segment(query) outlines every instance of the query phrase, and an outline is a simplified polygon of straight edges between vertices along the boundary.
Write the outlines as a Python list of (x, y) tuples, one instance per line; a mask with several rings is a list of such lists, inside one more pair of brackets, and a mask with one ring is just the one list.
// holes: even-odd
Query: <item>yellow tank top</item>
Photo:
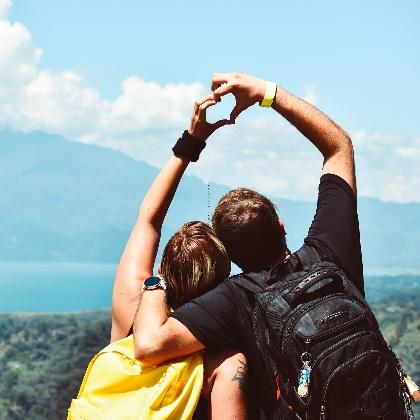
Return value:
[(195, 353), (187, 357), (158, 366), (148, 367), (141, 366), (140, 362), (134, 358), (134, 348), (133, 335), (110, 344), (96, 355), (90, 362), (84, 376), (77, 398), (72, 400), (68, 413), (67, 420), (126, 420), (169, 419), (184, 420), (191, 419), (199, 399), (203, 383), (203, 359), (201, 353)]

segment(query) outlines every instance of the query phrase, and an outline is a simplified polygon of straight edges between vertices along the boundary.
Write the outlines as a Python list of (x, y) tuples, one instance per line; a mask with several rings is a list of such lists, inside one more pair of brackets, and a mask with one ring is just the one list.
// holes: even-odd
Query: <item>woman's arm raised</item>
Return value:
[[(114, 284), (112, 303), (112, 319), (111, 342), (122, 338), (126, 336), (132, 324), (142, 293), (143, 281), (152, 275), (155, 260), (159, 244), (161, 230), (163, 222), (180, 180), (189, 163), (189, 158), (181, 156), (172, 156), (160, 172), (152, 184), (141, 205), (138, 217), (128, 240), (119, 264)], [(228, 119), (212, 124), (206, 123), (206, 109), (217, 103), (211, 94), (196, 102), (188, 133), (195, 138), (190, 141), (204, 141), (218, 128), (229, 123)]]
[(154, 262), (159, 244), (162, 224), (179, 182), (189, 162), (186, 158), (172, 156), (152, 184), (141, 205), (138, 217), (122, 255), (117, 272), (114, 285), (112, 301), (112, 320), (111, 341), (125, 337), (130, 329), (141, 296), (143, 281), (152, 275)]

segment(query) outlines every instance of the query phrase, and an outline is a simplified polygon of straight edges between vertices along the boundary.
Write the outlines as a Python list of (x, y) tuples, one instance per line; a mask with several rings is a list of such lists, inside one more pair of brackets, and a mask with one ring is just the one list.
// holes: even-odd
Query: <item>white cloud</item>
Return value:
[(124, 81), (121, 96), (112, 104), (108, 119), (104, 124), (109, 120), (119, 132), (123, 126), (126, 131), (139, 131), (145, 129), (156, 127), (177, 127), (183, 125), (191, 112), (193, 102), (203, 91), (203, 86), (199, 83), (189, 84), (170, 84), (161, 86), (153, 82), (147, 82), (137, 77), (131, 77)]
[(358, 177), (359, 193), (363, 195), (377, 197), (385, 200), (402, 202), (413, 201), (420, 201), (420, 145), (417, 139), (409, 139), (399, 133), (368, 133), (364, 131), (359, 131), (352, 134), (355, 150)]
[(318, 98), (316, 94), (318, 88), (316, 84), (310, 84), (304, 86), (304, 94), (303, 99), (307, 102), (313, 105), (319, 104), (318, 103)]
[[(161, 164), (162, 159), (153, 156), (153, 151), (138, 144), (144, 139), (144, 145), (150, 145), (147, 141), (148, 137), (153, 137), (155, 147), (156, 137), (162, 137), (169, 130), (179, 131), (187, 122), (195, 99), (203, 93), (204, 89), (201, 83), (185, 84), (168, 84), (163, 86), (134, 77), (130, 77), (122, 83), (122, 92), (114, 102), (104, 100), (99, 92), (88, 85), (82, 76), (73, 70), (66, 70), (62, 72), (47, 71), (40, 68), (39, 63), (42, 51), (33, 44), (30, 32), (21, 24), (0, 19), (0, 126), (26, 131), (39, 130), (61, 134), (72, 140), (95, 143), (124, 150), (128, 153), (135, 154), (154, 164)], [(10, 5), (1, 0), (0, 8), (3, 18), (7, 16), (7, 10)], [(168, 136), (168, 141), (174, 140)]]
[(420, 147), (400, 147), (396, 149), (396, 153), (400, 156), (404, 158), (410, 158), (415, 159), (420, 158)]
[(5, 20), (0, 20), (0, 77), (1, 83), (0, 87), (2, 95), (12, 92), (15, 87), (20, 86), (26, 83), (36, 76), (37, 72), (36, 66), (41, 55), (41, 50), (34, 47), (30, 34), (26, 28), (19, 23), (12, 24)]
[(10, 0), (0, 0), (0, 20), (3, 20), (7, 18), (9, 13), (9, 11), (12, 5), (12, 1)]
[[(40, 62), (42, 51), (34, 45), (29, 31), (21, 24), (6, 20), (12, 2), (0, 0), (0, 126), (24, 131), (39, 130), (60, 134), (72, 140), (96, 144), (120, 150), (136, 158), (160, 167), (171, 153), (171, 148), (183, 129), (187, 128), (195, 99), (206, 93), (202, 83), (161, 85), (132, 75), (122, 83), (121, 94), (113, 101), (104, 100), (99, 91), (91, 87), (79, 73), (70, 69), (60, 72), (42, 69)], [(232, 186), (247, 185), (268, 194), (308, 200), (315, 198), (322, 160), (316, 149), (289, 124), (272, 110), (263, 110), (255, 107), (239, 117), (235, 126), (224, 127), (212, 137), (199, 162), (190, 167), (189, 172), (207, 180)], [(352, 134), (356, 153), (359, 191), (363, 195), (398, 201), (420, 201), (420, 138), (409, 140), (401, 134), (383, 133), (371, 133), (360, 130)], [(304, 85), (304, 99), (313, 104), (319, 103), (317, 84)], [(227, 98), (218, 110), (221, 116), (229, 112), (231, 98)]]
[(96, 124), (101, 114), (106, 108), (106, 104), (100, 98), (100, 94), (95, 90), (87, 86), (78, 74), (68, 71), (60, 73), (54, 73), (43, 71), (39, 71), (36, 78), (22, 88), (22, 102), (16, 113), (16, 124), (22, 129), (26, 130), (41, 129), (46, 131), (63, 133), (73, 138), (84, 133), (91, 127)]
[[(192, 173), (205, 179), (232, 186), (247, 186), (274, 196), (282, 196), (297, 199), (311, 200), (315, 199), (322, 163), (322, 159), (316, 149), (295, 130), (290, 131), (288, 124), (273, 111), (269, 110), (262, 116), (241, 116), (234, 126), (224, 127), (211, 138), (207, 147), (203, 153), (203, 158), (189, 169)], [(256, 112), (265, 112), (265, 110), (255, 109)]]

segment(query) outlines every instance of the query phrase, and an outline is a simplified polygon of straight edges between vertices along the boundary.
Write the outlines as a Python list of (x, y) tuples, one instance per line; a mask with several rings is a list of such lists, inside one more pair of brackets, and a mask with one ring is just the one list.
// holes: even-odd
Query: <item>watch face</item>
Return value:
[(156, 276), (152, 276), (145, 280), (144, 285), (146, 287), (152, 287), (158, 285), (161, 281), (161, 279), (160, 278)]

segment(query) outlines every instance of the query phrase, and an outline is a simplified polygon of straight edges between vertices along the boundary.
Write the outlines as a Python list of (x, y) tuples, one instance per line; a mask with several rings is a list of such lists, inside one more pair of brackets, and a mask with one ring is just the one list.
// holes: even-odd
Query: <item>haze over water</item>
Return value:
[(112, 287), (116, 269), (116, 265), (112, 264), (51, 263), (14, 263), (0, 263), (0, 312), (63, 312), (111, 307)]
[[(111, 307), (112, 288), (117, 265), (113, 264), (58, 263), (40, 262), (29, 263), (7, 262), (0, 262), (0, 312), (68, 312)], [(365, 276), (385, 276), (405, 274), (420, 275), (420, 269), (397, 267), (373, 267), (365, 269)]]

